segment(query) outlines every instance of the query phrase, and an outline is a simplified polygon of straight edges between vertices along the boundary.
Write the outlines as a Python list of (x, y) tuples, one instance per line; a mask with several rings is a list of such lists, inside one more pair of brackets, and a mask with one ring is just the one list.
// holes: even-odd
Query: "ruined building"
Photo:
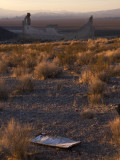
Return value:
[(54, 41), (55, 40), (75, 40), (84, 39), (93, 38), (94, 36), (94, 32), (95, 30), (93, 24), (93, 17), (91, 16), (86, 24), (82, 26), (79, 30), (75, 31), (64, 32), (62, 33), (58, 31), (55, 27), (51, 26), (49, 26), (43, 29), (38, 29), (34, 27), (31, 26), (31, 24), (30, 13), (27, 13), (27, 15), (24, 20), (23, 23), (23, 38), (25, 39), (42, 40)]

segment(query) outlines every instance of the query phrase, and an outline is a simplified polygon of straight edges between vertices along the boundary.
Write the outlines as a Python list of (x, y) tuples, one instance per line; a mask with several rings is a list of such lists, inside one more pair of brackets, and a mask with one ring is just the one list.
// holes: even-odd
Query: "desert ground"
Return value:
[[(29, 44), (1, 44), (0, 47), (0, 125), (1, 129), (0, 152), (0, 159), (3, 160), (117, 160), (120, 156), (120, 118), (117, 109), (119, 112), (120, 96), (120, 38), (110, 39), (100, 38), (95, 40), (79, 41), (65, 41), (44, 43), (36, 42)], [(29, 144), (30, 139), (40, 134), (41, 133), (45, 133), (52, 136), (63, 136), (74, 140), (81, 141), (81, 144), (69, 149), (64, 149), (52, 148), (33, 144)]]

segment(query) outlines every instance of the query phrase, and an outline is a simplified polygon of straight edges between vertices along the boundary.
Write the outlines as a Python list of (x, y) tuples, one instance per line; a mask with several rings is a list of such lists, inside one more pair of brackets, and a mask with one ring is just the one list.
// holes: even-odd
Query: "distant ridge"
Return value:
[(17, 36), (17, 34), (11, 32), (1, 27), (0, 28), (0, 41), (2, 41), (16, 38)]
[(92, 15), (96, 18), (109, 18), (120, 17), (120, 7), (119, 9), (107, 10), (98, 11), (92, 12), (77, 12), (61, 11), (41, 11), (35, 10), (19, 11), (8, 10), (2, 9), (0, 7), (0, 18), (12, 18), (19, 17), (23, 16), (22, 17), (28, 12), (30, 12), (32, 15), (32, 17), (36, 18), (40, 17), (39, 18), (47, 19), (45, 18), (53, 18), (51, 19), (58, 18), (79, 18), (77, 17), (82, 18), (87, 18), (91, 15)]

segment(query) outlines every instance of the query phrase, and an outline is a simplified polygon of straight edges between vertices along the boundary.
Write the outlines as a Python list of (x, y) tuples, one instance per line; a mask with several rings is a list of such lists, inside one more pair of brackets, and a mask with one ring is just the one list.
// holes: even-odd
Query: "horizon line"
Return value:
[(28, 10), (30, 9), (24, 10), (18, 10), (10, 9), (0, 8), (0, 9), (5, 10), (11, 11), (22, 12), (26, 12), (30, 11), (37, 12), (66, 12), (79, 13), (84, 13), (97, 12), (106, 11), (119, 10), (120, 8), (108, 9), (104, 10), (106, 9), (101, 10), (91, 11), (81, 11), (83, 12), (77, 11), (63, 10), (56, 10), (58, 11), (54, 10), (45, 10), (39, 9), (41, 10), (36, 9), (38, 10), (31, 10), (33, 9)]

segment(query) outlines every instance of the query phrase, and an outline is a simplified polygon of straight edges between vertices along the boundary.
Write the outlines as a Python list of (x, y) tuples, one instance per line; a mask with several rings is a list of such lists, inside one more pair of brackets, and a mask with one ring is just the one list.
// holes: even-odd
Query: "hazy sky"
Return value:
[(100, 10), (104, 10), (120, 8), (120, 0), (0, 0), (0, 8), (14, 10), (43, 10), (58, 11), (62, 10), (78, 12), (95, 11)]

